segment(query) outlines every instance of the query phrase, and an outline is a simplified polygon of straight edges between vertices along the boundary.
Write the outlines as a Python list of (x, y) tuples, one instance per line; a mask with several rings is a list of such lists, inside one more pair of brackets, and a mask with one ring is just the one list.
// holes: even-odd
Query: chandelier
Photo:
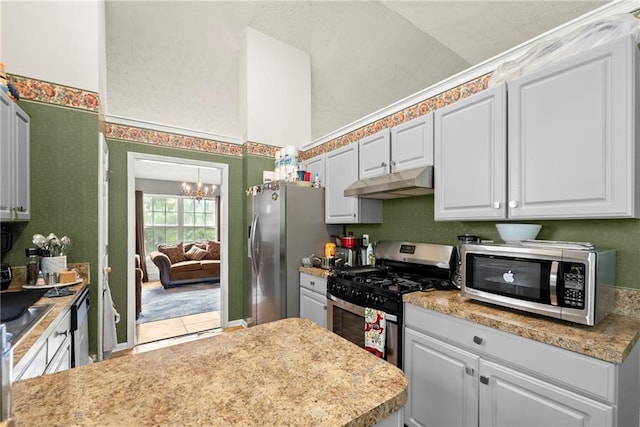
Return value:
[(182, 183), (182, 196), (189, 197), (199, 201), (206, 198), (214, 196), (215, 189), (215, 185), (208, 187), (203, 185), (200, 180), (200, 170), (198, 167), (197, 172), (197, 182), (195, 185), (195, 189), (185, 182)]

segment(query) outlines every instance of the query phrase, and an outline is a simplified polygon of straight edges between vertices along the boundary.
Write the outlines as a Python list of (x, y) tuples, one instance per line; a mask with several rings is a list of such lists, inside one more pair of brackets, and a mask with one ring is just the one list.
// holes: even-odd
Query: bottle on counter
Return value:
[(40, 272), (39, 252), (37, 248), (27, 248), (25, 252), (26, 252), (27, 261), (26, 268), (26, 284), (31, 285), (36, 285), (39, 270)]
[(320, 179), (318, 173), (316, 173), (314, 180), (313, 188), (320, 188), (321, 186)]
[(367, 262), (368, 265), (375, 265), (375, 257), (373, 245), (372, 243), (369, 243), (366, 250)]

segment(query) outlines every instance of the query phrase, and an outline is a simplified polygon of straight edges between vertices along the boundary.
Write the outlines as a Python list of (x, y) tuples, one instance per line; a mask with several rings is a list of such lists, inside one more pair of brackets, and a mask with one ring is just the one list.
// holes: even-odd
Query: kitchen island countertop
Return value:
[(430, 292), (415, 292), (404, 295), (402, 301), (421, 307), (493, 328), (592, 357), (614, 363), (622, 363), (640, 337), (640, 318), (616, 313), (610, 314), (595, 326), (591, 327), (517, 311), (465, 298), (457, 291), (434, 291)]
[(291, 318), (147, 352), (129, 355), (82, 367), (15, 383), (13, 389), (13, 417), (18, 425), (137, 425), (346, 425), (359, 426), (372, 425), (401, 408), (406, 400), (407, 379), (399, 369), (308, 320)]

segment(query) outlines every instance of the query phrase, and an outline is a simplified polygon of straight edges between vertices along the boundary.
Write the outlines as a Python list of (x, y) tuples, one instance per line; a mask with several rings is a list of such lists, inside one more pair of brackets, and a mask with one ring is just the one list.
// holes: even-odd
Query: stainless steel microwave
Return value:
[(592, 326), (596, 324), (612, 311), (614, 302), (613, 288), (615, 281), (616, 254), (614, 250), (599, 250), (569, 243), (556, 242), (547, 244), (472, 244), (462, 245), (462, 279), (461, 294), (469, 298), (577, 323)]

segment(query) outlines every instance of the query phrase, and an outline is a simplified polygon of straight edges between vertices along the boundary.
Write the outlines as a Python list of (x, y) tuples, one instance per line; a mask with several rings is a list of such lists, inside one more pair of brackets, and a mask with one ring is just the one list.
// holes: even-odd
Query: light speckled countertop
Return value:
[[(37, 301), (34, 305), (39, 305), (54, 304), (52, 310), (47, 313), (30, 332), (22, 337), (17, 343), (13, 343), (13, 363), (14, 367), (21, 363), (23, 357), (37, 344), (39, 339), (44, 333), (49, 332), (50, 326), (57, 320), (60, 315), (68, 310), (74, 301), (79, 295), (79, 291), (86, 287), (89, 275), (89, 263), (68, 264), (68, 267), (77, 270), (79, 275), (83, 278), (83, 282), (68, 288), (77, 292), (73, 295), (53, 298), (44, 297)], [(5, 292), (22, 291), (22, 284), (25, 283), (25, 267), (14, 267), (12, 281), (9, 287)]]
[(407, 379), (399, 369), (308, 320), (293, 318), (264, 324), (233, 333), (224, 334), (147, 352), (129, 355), (53, 374), (17, 382), (13, 389), (13, 417), (18, 425), (144, 426), (149, 425), (279, 425), (344, 425), (361, 426), (372, 425), (401, 408), (406, 400)]
[(317, 277), (326, 278), (331, 275), (333, 274), (334, 270), (328, 270), (320, 268), (312, 267), (299, 267), (299, 272), (309, 274)]
[(584, 355), (615, 363), (621, 363), (631, 350), (640, 336), (640, 318), (616, 313), (610, 314), (595, 327), (585, 326), (499, 307), (462, 297), (458, 291), (433, 291), (431, 292), (415, 292), (404, 295), (404, 302), (466, 320), (565, 349), (577, 352)]

